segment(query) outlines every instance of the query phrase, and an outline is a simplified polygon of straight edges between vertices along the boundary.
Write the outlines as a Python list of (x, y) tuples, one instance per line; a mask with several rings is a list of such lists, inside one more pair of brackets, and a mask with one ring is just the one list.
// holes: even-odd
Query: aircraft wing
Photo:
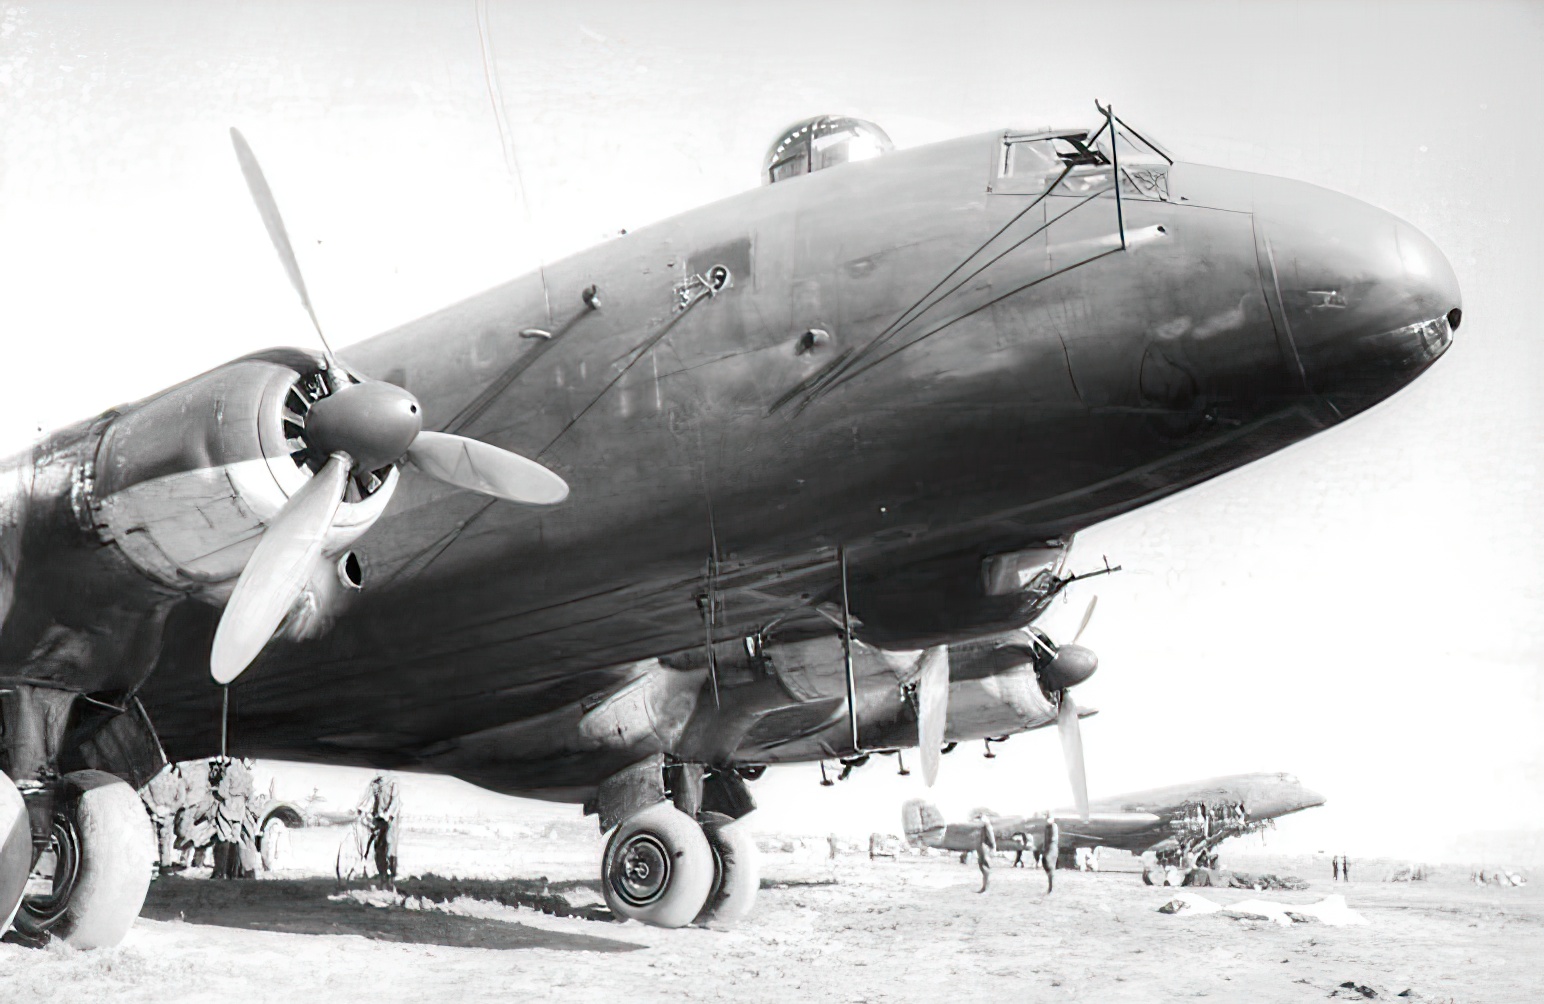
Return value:
[(1154, 813), (1140, 812), (1092, 812), (1087, 820), (1083, 820), (1075, 813), (1057, 813), (1062, 846), (1106, 846), (1131, 850), (1140, 850), (1169, 835), (1164, 818)]

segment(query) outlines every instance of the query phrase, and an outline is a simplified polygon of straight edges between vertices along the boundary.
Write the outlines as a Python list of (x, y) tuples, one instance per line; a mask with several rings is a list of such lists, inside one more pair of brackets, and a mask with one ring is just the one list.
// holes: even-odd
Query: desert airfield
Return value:
[[(945, 854), (869, 860), (866, 848), (849, 841), (833, 860), (824, 837), (801, 839), (764, 835), (763, 886), (751, 920), (735, 931), (669, 930), (544, 913), (539, 906), (595, 915), (603, 910), (595, 869), (603, 841), (573, 807), (538, 807), (521, 820), (410, 818), (399, 846), (402, 869), (405, 879), (398, 897), (356, 881), (340, 894), (333, 872), (345, 827), (293, 830), (287, 868), (253, 883), (213, 883), (197, 877), (159, 879), (124, 945), (91, 953), (0, 944), (0, 998), (8, 1004), (40, 1001), (305, 1001), (311, 1004), (364, 1000), (771, 1001), (810, 999), (874, 1002), (979, 999), (1119, 1001), (1369, 999), (1349, 982), (1390, 1000), (1509, 1002), (1535, 999), (1544, 983), (1544, 897), (1537, 881), (1521, 888), (1477, 887), (1463, 865), (1439, 866), (1426, 883), (1386, 883), (1399, 862), (1355, 861), (1355, 882), (1332, 884), (1327, 859), (1269, 857), (1256, 845), (1223, 856), (1225, 867), (1299, 875), (1311, 883), (1305, 892), (1198, 889), (1223, 906), (1257, 898), (1304, 905), (1341, 892), (1365, 926), (1267, 922), (1158, 912), (1175, 891), (1144, 886), (1135, 871), (1057, 872), (1057, 893), (1045, 897), (1043, 873), (999, 860), (988, 895), (978, 895), (978, 871)], [(1129, 857), (1106, 867), (1135, 868)]]
[[(905, 146), (1005, 124), (1083, 121), (1097, 95), (1193, 160), (1298, 177), (1372, 201), (1417, 223), (1453, 257), (1466, 293), (1465, 336), (1432, 375), (1348, 429), (1081, 539), (1086, 564), (1107, 552), (1129, 576), (1102, 585), (1089, 772), (1109, 792), (1237, 768), (1289, 766), (1332, 796), (1331, 807), (1300, 822), (1353, 853), (1357, 882), (1333, 885), (1327, 861), (1224, 848), (1223, 865), (1308, 878), (1306, 893), (1202, 890), (1222, 904), (1257, 898), (1304, 904), (1341, 891), (1366, 926), (1277, 925), (1156, 912), (1171, 896), (1130, 874), (1060, 874), (1049, 899), (1040, 873), (998, 866), (986, 897), (975, 869), (946, 856), (870, 862), (860, 848), (830, 861), (821, 851), (826, 816), (871, 810), (881, 800), (844, 789), (800, 804), (817, 839), (805, 852), (764, 855), (765, 888), (750, 921), (735, 932), (669, 931), (545, 914), (496, 899), (595, 906), (601, 838), (575, 808), (530, 806), (520, 820), (430, 817), (410, 798), (402, 873), (459, 877), (468, 899), (428, 906), (358, 889), (332, 902), (337, 827), (295, 832), (291, 869), (261, 883), (158, 882), (125, 945), (91, 953), (0, 946), (0, 1003), (43, 1001), (751, 1000), (1176, 1000), (1306, 1001), (1353, 994), (1348, 981), (1400, 1000), (1523, 1001), (1544, 998), (1544, 892), (1473, 886), (1468, 865), (1441, 866), (1425, 884), (1382, 883), (1403, 861), (1373, 861), (1363, 848), (1447, 843), (1443, 819), (1506, 830), (1539, 826), (1541, 554), (1538, 362), (1534, 167), (1541, 91), (1531, 84), (1541, 24), (1536, 5), (1337, 4), (1333, 21), (1265, 7), (1103, 5), (1070, 20), (1054, 7), (877, 7), (655, 9), (603, 0), (545, 8), (495, 3), (487, 22), (531, 199), (512, 188), (489, 104), (473, 5), (300, 5), (192, 14), (184, 5), (9, 7), (0, 23), (9, 157), (0, 157), (3, 243), (11, 338), (0, 432), (16, 441), (264, 345), (309, 342), (230, 160), (226, 128), (248, 128), (273, 175), (334, 338), (344, 345), (607, 235), (748, 187), (767, 141), (781, 124), (827, 109), (874, 117)], [(1021, 741), (986, 771), (953, 777), (958, 801), (1039, 797), (1017, 789), (1033, 766), (1058, 779), (1054, 746)], [(1334, 660), (1335, 687), (1280, 685), (1303, 671), (1303, 645), (1278, 643), (1288, 612)], [(1462, 588), (1443, 588), (1432, 570), (1432, 518), (1464, 530)], [(1454, 667), (1473, 680), (1486, 714), (1454, 714)], [(51, 380), (64, 340), (95, 364)], [(1048, 59), (1046, 25), (1085, 48)], [(772, 834), (801, 824), (785, 815), (762, 822)], [(437, 898), (449, 882), (402, 883)], [(871, 825), (893, 829), (897, 797)]]

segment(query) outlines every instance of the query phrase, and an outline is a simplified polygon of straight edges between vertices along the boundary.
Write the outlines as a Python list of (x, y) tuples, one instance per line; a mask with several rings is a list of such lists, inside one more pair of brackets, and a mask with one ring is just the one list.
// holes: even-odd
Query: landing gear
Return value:
[(669, 803), (656, 803), (621, 821), (607, 844), (602, 866), (603, 890), (606, 902), (615, 915), (661, 927), (676, 928), (689, 924), (702, 912), (715, 881), (714, 852), (700, 825)]
[(661, 927), (676, 928), (692, 924), (723, 929), (743, 919), (753, 907), (759, 886), (758, 850), (748, 828), (740, 821), (756, 807), (745, 783), (745, 775), (759, 775), (759, 768), (713, 767), (697, 762), (667, 762), (657, 755), (632, 765), (603, 782), (585, 811), (599, 814), (602, 830), (611, 829), (602, 864), (602, 887), (607, 904), (615, 916)]
[(33, 867), (34, 881), (14, 917), (16, 931), (31, 940), (59, 939), (80, 950), (119, 944), (142, 908), (156, 856), (153, 828), (138, 796), (129, 785), (112, 774), (87, 769), (61, 777), (49, 844)]
[(32, 855), (31, 829), (26, 806), (14, 782), (6, 775), (0, 773), (0, 934), (8, 930), (14, 915), (19, 907), (27, 884)]
[(705, 904), (694, 922), (700, 926), (723, 928), (731, 927), (747, 916), (753, 907), (759, 888), (759, 849), (745, 826), (721, 813), (708, 812), (702, 814), (701, 826), (713, 852), (715, 871), (714, 880)]

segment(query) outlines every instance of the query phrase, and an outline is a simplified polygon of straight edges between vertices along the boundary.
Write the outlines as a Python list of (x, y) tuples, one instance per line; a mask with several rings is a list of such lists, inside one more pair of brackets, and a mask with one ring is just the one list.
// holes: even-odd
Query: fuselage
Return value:
[[(423, 403), (425, 427), (468, 435), (538, 459), (569, 482), (569, 500), (545, 511), (455, 491), (404, 469), (386, 511), (352, 547), (364, 588), (326, 597), (326, 631), (273, 645), (232, 691), (232, 738), (242, 752), (263, 756), (428, 769), (463, 736), (583, 709), (629, 680), (640, 662), (704, 645), (703, 596), (712, 588), (714, 638), (759, 636), (840, 595), (842, 555), (860, 639), (886, 649), (909, 649), (1023, 626), (1039, 611), (1020, 593), (993, 589), (981, 569), (991, 557), (1062, 546), (1077, 531), (1254, 460), (1364, 409), (1410, 381), (1445, 349), (1460, 299), (1450, 267), (1428, 240), (1393, 216), (1314, 186), (1181, 163), (1148, 169), (1162, 185), (1123, 181), (1119, 218), (1109, 168), (1049, 161), (1043, 172), (1009, 172), (1004, 152), (1018, 134), (993, 132), (843, 166), (751, 191), (626, 235), (343, 351), (350, 369), (406, 387)], [(156, 643), (49, 669), (81, 691), (140, 691), (173, 758), (204, 756), (218, 748), (217, 695), (206, 673), (216, 607), (191, 600), (162, 603), (166, 628)], [(478, 781), (506, 790), (587, 790), (618, 765), (581, 759), (585, 747), (526, 761), (516, 754)], [(39, 448), (56, 452), (91, 442), (109, 416)], [(27, 651), (33, 619), (7, 624), (13, 663)], [(50, 596), (55, 622), (78, 619), (69, 596)]]
[(929, 806), (902, 812), (908, 839), (932, 847), (961, 852), (974, 849), (979, 841), (981, 825), (991, 825), (1000, 848), (1010, 847), (1027, 837), (1038, 842), (1049, 818), (1057, 821), (1060, 848), (1109, 847), (1140, 854), (1176, 838), (1176, 824), (1193, 810), (1238, 807), (1239, 826), (1256, 824), (1324, 804), (1324, 796), (1304, 787), (1294, 775), (1283, 773), (1251, 773), (1226, 776), (1093, 800), (1086, 821), (1073, 807), (1022, 815), (995, 815), (969, 822), (945, 824)]

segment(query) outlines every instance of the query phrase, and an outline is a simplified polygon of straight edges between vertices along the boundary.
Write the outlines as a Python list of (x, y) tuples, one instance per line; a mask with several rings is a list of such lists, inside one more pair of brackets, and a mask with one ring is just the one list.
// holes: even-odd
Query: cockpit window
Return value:
[(886, 133), (874, 123), (851, 117), (823, 115), (795, 124), (783, 132), (769, 150), (764, 161), (762, 184), (770, 184), (845, 163), (866, 160), (892, 152), (895, 146)]
[(1160, 147), (1113, 116), (1091, 129), (1053, 130), (1005, 134), (992, 191), (1003, 194), (1047, 194), (1082, 196), (1110, 188), (1118, 160), (1122, 196), (1168, 200), (1167, 171), (1173, 159)]

